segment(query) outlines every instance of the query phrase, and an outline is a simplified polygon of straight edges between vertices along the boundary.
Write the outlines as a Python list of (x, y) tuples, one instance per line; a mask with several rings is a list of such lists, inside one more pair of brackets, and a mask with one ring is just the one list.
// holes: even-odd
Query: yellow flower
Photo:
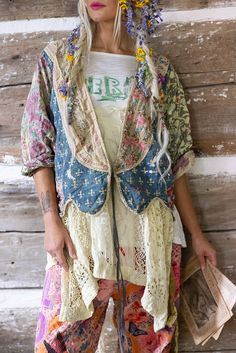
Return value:
[(140, 47), (139, 47), (136, 52), (136, 59), (139, 61), (144, 61), (145, 59), (145, 55), (146, 57), (144, 50)]
[(137, 50), (137, 54), (141, 55), (145, 55), (145, 52), (144, 51), (140, 46)]
[(68, 53), (66, 56), (66, 60), (72, 62), (74, 59), (74, 55)]
[(147, 3), (148, 5), (149, 0), (134, 0), (135, 6), (137, 8), (143, 8)]
[(122, 10), (127, 10), (128, 9), (127, 0), (119, 0), (119, 3)]
[(65, 95), (61, 92), (59, 92), (63, 100), (66, 101), (67, 99), (67, 95)]

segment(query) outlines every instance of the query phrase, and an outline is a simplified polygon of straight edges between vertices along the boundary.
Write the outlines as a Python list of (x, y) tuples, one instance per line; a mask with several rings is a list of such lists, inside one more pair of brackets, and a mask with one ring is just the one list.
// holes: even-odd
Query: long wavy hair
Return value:
[[(153, 103), (154, 99), (159, 99), (159, 91), (156, 67), (152, 58), (150, 55), (150, 51), (148, 45), (143, 42), (142, 47), (146, 55), (146, 61), (153, 78), (150, 83), (150, 89), (153, 97), (151, 105), (151, 113), (153, 119), (157, 118), (157, 126), (156, 135), (158, 142), (160, 146), (160, 150), (156, 156), (155, 161), (158, 170), (161, 175), (162, 179), (167, 175), (171, 168), (171, 159), (169, 154), (167, 150), (169, 139), (169, 134), (168, 130), (163, 122), (160, 111), (156, 109)], [(88, 54), (91, 50), (93, 40), (94, 32), (95, 34), (96, 25), (90, 18), (87, 11), (85, 0), (80, 0), (77, 5), (79, 20), (80, 18), (80, 30), (79, 49), (80, 47), (83, 54), (82, 68), (85, 67), (88, 61)], [(121, 43), (122, 15), (122, 11), (120, 7), (118, 1), (116, 16), (114, 21), (113, 36), (115, 43), (120, 47)], [(168, 166), (163, 175), (160, 169), (159, 162), (164, 154), (167, 158), (168, 162)], [(135, 49), (141, 46), (137, 40), (135, 44)]]

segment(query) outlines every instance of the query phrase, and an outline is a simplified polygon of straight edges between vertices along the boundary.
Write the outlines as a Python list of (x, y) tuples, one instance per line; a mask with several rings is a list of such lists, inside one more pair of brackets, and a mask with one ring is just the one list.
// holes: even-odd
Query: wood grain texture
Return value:
[(46, 253), (43, 247), (43, 233), (11, 233), (0, 233), (0, 288), (33, 288), (42, 287), (45, 273), (46, 257)]
[(0, 310), (0, 320), (1, 324), (0, 337), (0, 349), (1, 353), (33, 353), (33, 346), (36, 329), (36, 324), (38, 309), (36, 308), (25, 308), (23, 309), (8, 309)]
[[(236, 191), (236, 176), (192, 176), (190, 175), (188, 179), (190, 192), (192, 196), (194, 205), (196, 209), (202, 229), (205, 231), (228, 230), (236, 229), (236, 221), (235, 217), (236, 211), (236, 202), (234, 189)], [(0, 231), (3, 232), (7, 231), (11, 232), (20, 231), (28, 232), (43, 231), (43, 224), (41, 218), (41, 210), (34, 189), (33, 184), (29, 184), (17, 185), (5, 183), (0, 183)]]
[[(6, 0), (0, 2), (0, 21), (26, 19), (44, 18), (57, 17), (62, 17), (77, 16), (77, 0), (57, 0), (57, 5), (55, 8), (55, 3), (51, 0), (44, 1), (42, 0), (37, 1), (35, 0), (32, 1), (28, 0)], [(226, 7), (236, 6), (236, 0), (227, 0), (227, 3), (223, 0), (161, 0), (160, 6), (166, 11), (177, 10), (184, 10), (199, 9), (219, 7), (228, 6)]]
[(41, 217), (41, 209), (36, 195), (34, 189), (33, 184), (17, 185), (0, 183), (0, 232), (11, 231), (11, 232), (18, 231), (34, 232), (43, 230), (43, 223)]
[(236, 128), (235, 124), (236, 118), (236, 111), (234, 103), (236, 95), (236, 85), (226, 84), (218, 85), (186, 89), (186, 98), (189, 104), (188, 105), (191, 119), (190, 119), (195, 152), (198, 156), (216, 155), (225, 155), (236, 154)]
[(236, 5), (236, 1), (234, 0), (226, 0), (228, 1), (222, 0), (160, 0), (160, 3), (164, 9), (173, 10), (179, 10), (200, 9), (208, 8), (221, 7), (227, 7), (234, 6)]
[(0, 69), (0, 78), (1, 86), (16, 85), (21, 84), (28, 83), (32, 81), (32, 76), (36, 63), (41, 51), (48, 43), (48, 42), (66, 37), (69, 32), (49, 32), (51, 33), (43, 32), (35, 32), (31, 33), (8, 35), (0, 35), (0, 50), (2, 54), (0, 61), (1, 62)]
[(159, 31), (157, 37), (152, 41), (153, 45), (159, 53), (167, 56), (174, 63), (176, 68), (179, 73), (209, 73), (227, 71), (232, 69), (235, 73), (235, 56), (236, 50), (235, 48), (236, 38), (235, 34), (236, 30), (235, 21), (207, 21), (208, 22), (172, 23), (163, 25)]
[(6, 1), (0, 1), (0, 21), (4, 21), (28, 19), (42, 18), (59, 17), (64, 17), (77, 16), (77, 0), (57, 0), (56, 7), (54, 1), (50, 0), (15, 0), (11, 1), (10, 0)]
[[(189, 77), (186, 83), (190, 81), (190, 85), (196, 84), (202, 86), (214, 84), (216, 79), (220, 83), (235, 83), (235, 76), (236, 68), (235, 64), (236, 46), (236, 21), (209, 21), (207, 22), (183, 23), (163, 24), (159, 31), (158, 37), (152, 40), (153, 47), (156, 48), (157, 52), (168, 57), (174, 64), (179, 74), (189, 74), (194, 75), (192, 84), (192, 76)], [(46, 45), (50, 41), (66, 37), (70, 32), (54, 32), (46, 33), (37, 32), (31, 33), (8, 35), (0, 35), (1, 64), (0, 71), (1, 85), (13, 85), (27, 83), (31, 82), (33, 69), (37, 58), (40, 52)]]
[(235, 193), (236, 187), (236, 176), (200, 176), (193, 176), (189, 177), (189, 189), (192, 196), (194, 206), (197, 212), (201, 226), (204, 231), (223, 230), (227, 230), (236, 229), (236, 221), (235, 217), (236, 207)]

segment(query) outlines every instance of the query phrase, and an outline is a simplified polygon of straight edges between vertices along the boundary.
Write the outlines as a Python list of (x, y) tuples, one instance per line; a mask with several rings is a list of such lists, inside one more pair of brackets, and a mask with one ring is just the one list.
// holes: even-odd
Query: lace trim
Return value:
[(164, 327), (168, 319), (168, 304), (169, 296), (170, 274), (173, 231), (173, 221), (171, 212), (166, 212), (166, 208), (160, 203), (159, 208), (153, 206), (149, 211), (149, 217), (143, 220), (145, 239), (146, 259), (147, 281), (141, 302), (145, 310), (149, 312), (154, 318), (154, 330), (157, 331)]
[[(149, 207), (147, 212), (140, 215), (133, 215), (133, 234), (130, 239), (121, 236), (121, 267), (124, 279), (146, 287), (141, 301), (144, 309), (154, 316), (154, 327), (155, 331), (164, 327), (166, 322), (175, 320), (176, 316), (174, 311), (168, 313), (169, 290), (171, 286), (171, 257), (173, 234), (173, 220), (171, 211), (163, 204), (162, 200), (158, 200)], [(107, 207), (99, 217), (82, 213), (73, 201), (68, 204), (63, 221), (69, 232), (77, 251), (78, 259), (74, 262), (68, 256), (69, 274), (62, 270), (62, 303), (59, 320), (72, 322), (89, 318), (93, 313), (93, 300), (96, 296), (98, 291), (98, 278), (116, 279), (116, 267), (113, 249), (113, 241), (111, 232), (112, 226), (112, 221), (110, 209), (110, 198)]]

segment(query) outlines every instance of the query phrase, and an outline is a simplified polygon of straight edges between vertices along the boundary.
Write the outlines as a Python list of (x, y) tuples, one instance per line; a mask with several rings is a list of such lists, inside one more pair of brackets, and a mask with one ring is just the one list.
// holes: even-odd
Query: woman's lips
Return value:
[(94, 10), (98, 10), (106, 6), (99, 2), (94, 2), (92, 3), (91, 3), (90, 7)]

